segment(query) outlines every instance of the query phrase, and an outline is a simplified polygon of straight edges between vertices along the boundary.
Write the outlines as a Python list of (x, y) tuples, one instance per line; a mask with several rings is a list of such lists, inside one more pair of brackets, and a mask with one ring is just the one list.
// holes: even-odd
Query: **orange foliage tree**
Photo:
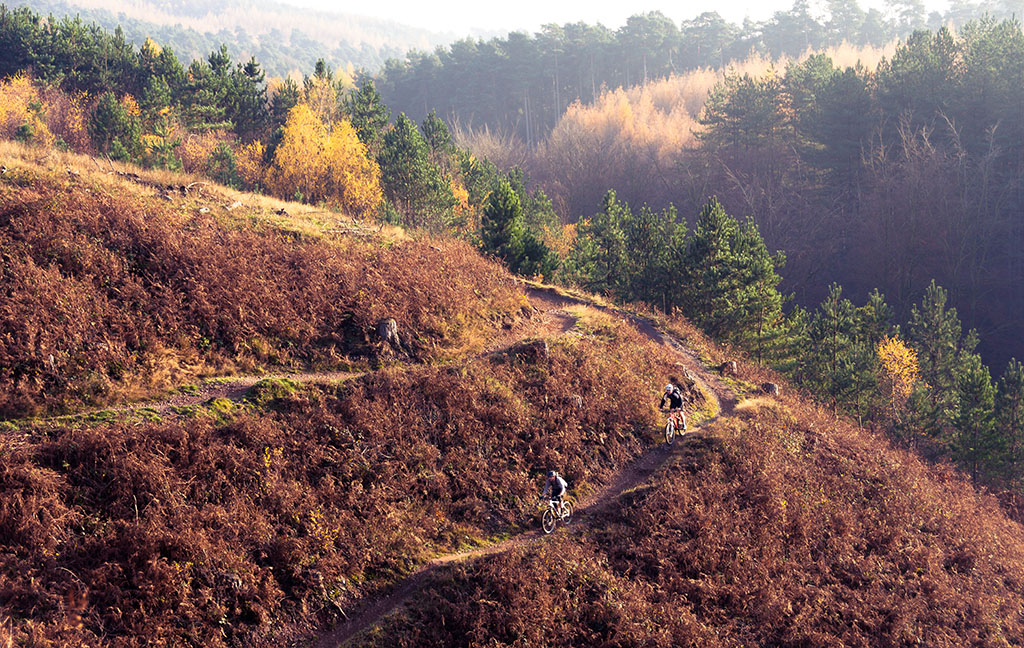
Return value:
[(321, 120), (307, 104), (299, 104), (290, 111), (285, 125), (283, 137), (275, 152), (273, 161), (266, 174), (265, 185), (272, 192), (284, 198), (300, 197), (310, 203), (326, 203), (352, 213), (366, 213), (378, 209), (382, 201), (379, 166), (367, 157), (365, 146), (360, 142), (354, 129), (348, 121), (341, 120), (328, 124)]
[(914, 351), (899, 338), (895, 336), (886, 336), (878, 343), (877, 352), (880, 364), (881, 382), (888, 398), (893, 419), (897, 418), (900, 409), (905, 405), (919, 378), (920, 373), (917, 357)]

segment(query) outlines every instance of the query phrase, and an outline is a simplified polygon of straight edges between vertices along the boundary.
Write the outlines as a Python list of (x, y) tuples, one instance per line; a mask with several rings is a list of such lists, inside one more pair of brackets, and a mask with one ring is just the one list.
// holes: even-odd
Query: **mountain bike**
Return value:
[(681, 409), (668, 410), (668, 416), (665, 428), (665, 439), (667, 445), (673, 445), (677, 430), (680, 434), (685, 433), (686, 427), (685, 417)]
[(573, 506), (571, 502), (566, 499), (561, 500), (553, 500), (548, 500), (548, 506), (544, 511), (542, 517), (542, 528), (545, 534), (551, 534), (560, 519), (566, 525), (573, 514)]

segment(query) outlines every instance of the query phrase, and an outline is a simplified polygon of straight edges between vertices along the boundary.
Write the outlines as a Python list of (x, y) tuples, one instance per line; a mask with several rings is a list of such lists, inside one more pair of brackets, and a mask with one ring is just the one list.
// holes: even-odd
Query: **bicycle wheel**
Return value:
[(675, 434), (675, 425), (673, 420), (670, 417), (666, 424), (665, 429), (665, 439), (667, 444), (671, 446), (674, 442)]
[(544, 511), (542, 518), (542, 527), (545, 534), (549, 534), (555, 529), (557, 518), (552, 508), (549, 508)]

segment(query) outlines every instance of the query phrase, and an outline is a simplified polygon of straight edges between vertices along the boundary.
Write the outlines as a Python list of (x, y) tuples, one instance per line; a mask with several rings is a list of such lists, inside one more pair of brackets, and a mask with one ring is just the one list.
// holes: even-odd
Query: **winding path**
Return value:
[[(537, 528), (484, 547), (439, 556), (421, 566), (385, 596), (365, 603), (355, 614), (312, 642), (313, 648), (338, 648), (401, 607), (422, 588), (432, 574), (450, 564), (505, 552), (540, 540), (544, 537)], [(716, 374), (706, 368), (689, 349), (678, 340), (658, 329), (650, 320), (616, 308), (601, 305), (578, 298), (568, 297), (549, 289), (530, 287), (526, 289), (531, 301), (542, 314), (564, 313), (564, 307), (571, 305), (583, 305), (609, 313), (627, 320), (642, 333), (670, 350), (679, 357), (705, 387), (705, 391), (714, 402), (717, 414), (689, 434), (733, 411), (736, 403), (735, 394)], [(658, 444), (639, 457), (630, 465), (618, 473), (603, 489), (579, 501), (574, 524), (591, 517), (611, 504), (623, 493), (640, 484), (664, 464), (672, 454), (672, 449), (662, 444)]]

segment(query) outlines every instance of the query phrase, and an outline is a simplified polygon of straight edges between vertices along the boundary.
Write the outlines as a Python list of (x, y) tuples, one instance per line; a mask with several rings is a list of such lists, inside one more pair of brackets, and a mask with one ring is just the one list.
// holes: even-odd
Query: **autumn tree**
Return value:
[(889, 404), (891, 421), (899, 421), (899, 413), (905, 406), (919, 378), (919, 369), (916, 355), (912, 349), (898, 337), (885, 335), (878, 343), (876, 348), (879, 362), (881, 383), (884, 389)]
[(352, 126), (344, 119), (327, 125), (305, 104), (298, 104), (289, 114), (280, 144), (275, 151), (272, 165), (267, 171), (265, 183), (270, 191), (286, 199), (299, 198), (311, 203), (325, 202), (346, 212), (359, 214), (375, 212), (381, 204), (380, 172), (376, 164), (366, 157), (366, 148), (358, 139)]

